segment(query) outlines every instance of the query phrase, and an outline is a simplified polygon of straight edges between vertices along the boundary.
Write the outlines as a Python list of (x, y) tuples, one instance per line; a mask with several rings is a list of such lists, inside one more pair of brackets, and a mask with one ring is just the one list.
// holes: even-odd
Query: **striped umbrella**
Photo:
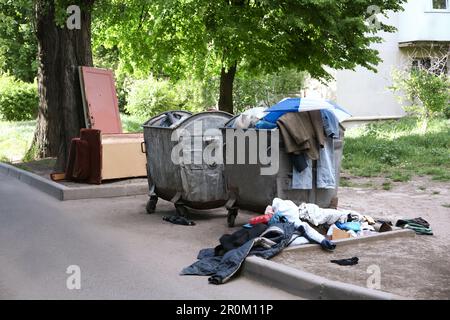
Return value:
[(337, 119), (341, 122), (348, 119), (352, 117), (352, 116), (348, 111), (329, 100), (322, 99), (302, 98), (286, 98), (281, 101), (275, 105), (265, 111), (269, 113), (264, 117), (264, 120), (274, 123), (284, 114), (290, 112), (299, 112), (316, 110), (327, 109), (333, 112)]

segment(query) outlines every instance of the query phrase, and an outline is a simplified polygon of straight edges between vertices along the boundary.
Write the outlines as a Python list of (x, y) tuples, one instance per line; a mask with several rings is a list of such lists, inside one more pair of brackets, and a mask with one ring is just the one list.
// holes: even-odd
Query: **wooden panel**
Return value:
[(83, 98), (85, 105), (85, 109), (87, 124), (86, 124), (88, 128), (101, 130), (102, 134), (111, 133), (123, 133), (122, 128), (119, 111), (117, 95), (115, 87), (115, 82), (113, 72), (109, 70), (87, 67), (80, 67), (80, 79)]
[(106, 180), (126, 178), (137, 177), (147, 177), (146, 164), (146, 155), (141, 150), (141, 143), (144, 142), (143, 134), (123, 134), (119, 135), (102, 135), (102, 152), (103, 156), (102, 165), (102, 179)]

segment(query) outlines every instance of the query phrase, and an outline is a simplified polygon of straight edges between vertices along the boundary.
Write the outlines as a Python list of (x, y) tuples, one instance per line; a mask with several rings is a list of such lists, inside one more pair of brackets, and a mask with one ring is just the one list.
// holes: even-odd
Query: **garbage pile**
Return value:
[[(247, 110), (227, 125), (236, 129), (265, 129), (270, 130), (279, 128), (286, 150), (290, 157), (293, 167), (292, 189), (303, 190), (313, 189), (313, 161), (317, 161), (317, 188), (324, 189), (336, 189), (334, 141), (340, 137), (340, 122), (350, 116), (347, 112), (343, 118), (339, 118), (339, 113), (334, 109), (326, 109), (327, 102), (305, 99), (285, 99), (278, 104), (268, 109), (258, 107)], [(309, 103), (315, 102), (314, 106), (303, 105), (302, 101)]]
[[(298, 206), (293, 201), (275, 198), (271, 205), (267, 206), (265, 214), (250, 219), (248, 224), (232, 234), (226, 234), (220, 237), (218, 245), (214, 248), (203, 249), (198, 254), (196, 262), (182, 270), (180, 275), (198, 275), (209, 276), (208, 281), (212, 284), (222, 284), (228, 281), (240, 268), (247, 256), (254, 255), (268, 260), (281, 252), (284, 248), (309, 244), (316, 244), (326, 251), (334, 251), (336, 247), (335, 240), (368, 236), (382, 232), (388, 232), (395, 229), (406, 228), (412, 229), (418, 234), (433, 235), (428, 222), (422, 218), (408, 219), (399, 219), (394, 227), (391, 221), (375, 219), (368, 215), (364, 215), (352, 210), (325, 209), (311, 203), (303, 203)], [(358, 263), (358, 257), (353, 257), (348, 259), (332, 260), (331, 262), (344, 266), (350, 266)]]

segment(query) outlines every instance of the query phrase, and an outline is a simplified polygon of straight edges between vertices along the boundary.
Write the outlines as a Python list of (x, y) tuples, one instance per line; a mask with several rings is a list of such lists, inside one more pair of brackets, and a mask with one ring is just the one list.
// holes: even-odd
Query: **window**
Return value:
[(437, 75), (444, 74), (448, 74), (447, 59), (443, 58), (439, 59), (427, 57), (425, 58), (414, 58), (412, 61), (412, 69), (420, 69), (429, 71)]
[(412, 62), (412, 68), (415, 69), (425, 69), (427, 70), (431, 68), (431, 58), (414, 58)]
[(449, 9), (449, 8), (448, 4), (449, 0), (432, 0), (432, 9), (437, 10), (445, 10)]

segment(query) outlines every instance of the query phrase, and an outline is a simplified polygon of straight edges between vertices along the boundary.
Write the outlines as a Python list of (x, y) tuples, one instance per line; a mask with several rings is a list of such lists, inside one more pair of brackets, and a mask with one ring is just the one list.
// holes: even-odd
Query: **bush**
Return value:
[(448, 76), (443, 73), (439, 76), (429, 70), (423, 69), (413, 69), (409, 72), (395, 71), (393, 75), (394, 85), (390, 88), (395, 92), (400, 92), (400, 102), (408, 102), (409, 106), (404, 107), (405, 111), (411, 114), (418, 116), (425, 124), (425, 130), (428, 119), (434, 116), (443, 114), (448, 118), (450, 115), (450, 81)]
[(174, 84), (167, 80), (161, 79), (156, 79), (152, 76), (144, 80), (134, 80), (129, 88), (128, 103), (125, 109), (129, 114), (136, 116), (142, 119), (146, 119), (168, 110), (185, 110), (193, 112), (199, 111), (203, 108), (201, 94), (201, 86), (193, 83), (187, 80)]
[(284, 68), (275, 73), (259, 75), (254, 75), (238, 74), (235, 80), (233, 96), (235, 112), (238, 113), (252, 107), (259, 106), (269, 107), (278, 102), (282, 99), (293, 94), (298, 94), (305, 87), (306, 75), (304, 72), (298, 72), (297, 70)]
[[(127, 87), (125, 95), (127, 102), (125, 112), (143, 119), (153, 116), (161, 112), (173, 109), (178, 109), (196, 112), (217, 106), (220, 81), (219, 77), (206, 78), (202, 81), (189, 78), (173, 83), (168, 80), (149, 77), (148, 79), (131, 81), (122, 86)], [(290, 69), (283, 69), (277, 73), (261, 75), (238, 74), (235, 80), (233, 97), (235, 113), (242, 112), (249, 108), (257, 106), (270, 106), (287, 96), (299, 93), (304, 86), (305, 80), (305, 73)]]
[(27, 83), (13, 78), (9, 76), (0, 76), (0, 118), (9, 121), (22, 121), (35, 119), (37, 115), (39, 102), (38, 92), (36, 83)]

